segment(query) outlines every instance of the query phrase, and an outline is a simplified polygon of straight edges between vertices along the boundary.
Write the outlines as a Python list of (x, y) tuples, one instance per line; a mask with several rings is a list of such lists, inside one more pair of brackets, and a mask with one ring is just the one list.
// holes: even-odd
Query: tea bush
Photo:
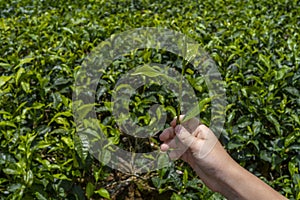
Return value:
[[(98, 45), (113, 34), (141, 27), (161, 27), (181, 32), (196, 40), (213, 58), (226, 84), (227, 105), (225, 130), (220, 138), (225, 147), (236, 161), (290, 199), (300, 199), (300, 119), (300, 68), (300, 2), (296, 0), (287, 1), (283, 0), (272, 1), (262, 0), (243, 1), (237, 0), (195, 1), (160, 1), (148, 0), (134, 1), (68, 0), (64, 1), (8, 0), (0, 2), (0, 122), (0, 199), (95, 199), (106, 198), (153, 199), (157, 198), (176, 199), (222, 199), (221, 195), (214, 193), (208, 189), (188, 166), (178, 160), (169, 167), (137, 176), (127, 175), (104, 166), (88, 153), (88, 145), (81, 141), (77, 135), (72, 110), (72, 96), (74, 79), (84, 59)], [(169, 65), (180, 71), (181, 58), (166, 52), (146, 49), (130, 53), (112, 64), (107, 72), (103, 74), (97, 92), (98, 106), (96, 110), (106, 135), (115, 144), (123, 148), (146, 152), (158, 147), (159, 142), (156, 136), (137, 145), (133, 145), (137, 140), (121, 133), (111, 115), (111, 107), (109, 103), (113, 88), (121, 75), (138, 65), (153, 62)], [(153, 103), (159, 103), (168, 108), (168, 123), (176, 114), (176, 106), (178, 102), (170, 92), (164, 90), (157, 85), (153, 84), (139, 89), (131, 100), (132, 117), (141, 125), (148, 125), (152, 119), (146, 112)], [(202, 100), (209, 96), (204, 80), (192, 70), (188, 70), (184, 75)], [(203, 122), (209, 125), (210, 113), (210, 103), (206, 101), (205, 108), (201, 114)]]

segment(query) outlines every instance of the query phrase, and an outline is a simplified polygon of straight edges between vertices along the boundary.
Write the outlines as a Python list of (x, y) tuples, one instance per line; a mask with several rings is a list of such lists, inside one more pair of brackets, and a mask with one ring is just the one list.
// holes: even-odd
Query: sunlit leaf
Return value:
[(108, 191), (104, 188), (100, 188), (100, 189), (94, 192), (97, 194), (98, 194), (103, 197), (107, 199), (110, 199), (110, 195)]
[(12, 77), (10, 76), (0, 76), (0, 87), (1, 87), (7, 83)]

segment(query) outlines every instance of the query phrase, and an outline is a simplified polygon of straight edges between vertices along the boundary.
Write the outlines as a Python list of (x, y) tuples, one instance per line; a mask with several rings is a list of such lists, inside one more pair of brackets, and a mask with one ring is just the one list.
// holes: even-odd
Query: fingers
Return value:
[(187, 147), (189, 147), (196, 141), (196, 137), (191, 134), (185, 127), (181, 125), (177, 125), (175, 129), (175, 131), (176, 135), (180, 141), (181, 142)]
[(200, 139), (203, 140), (207, 139), (207, 135), (210, 129), (204, 125), (202, 124), (200, 124), (195, 130), (193, 133), (193, 137), (194, 135), (195, 137)]
[(161, 146), (161, 150), (164, 151), (168, 151), (168, 156), (169, 154), (170, 159), (175, 160), (180, 158), (185, 152), (188, 148), (181, 142), (177, 136), (176, 135), (173, 139), (163, 143)]
[[(161, 146), (161, 151), (166, 151), (170, 150), (169, 155), (171, 159), (177, 159), (181, 157), (185, 152), (194, 142), (194, 141), (198, 139), (196, 138), (187, 131), (182, 125), (177, 125), (179, 126), (176, 126), (175, 130), (173, 128), (169, 128), (164, 131), (160, 137), (164, 142)], [(174, 131), (176, 134), (175, 136)]]
[(175, 136), (174, 128), (170, 127), (166, 129), (160, 134), (159, 139), (164, 142), (161, 146), (161, 150), (164, 151), (165, 151), (169, 150), (170, 146), (169, 144), (170, 142)]
[[(177, 124), (177, 117), (175, 117), (170, 124), (173, 128), (175, 128)], [(178, 121), (182, 121), (184, 117), (184, 115), (180, 115), (179, 119), (181, 119)]]
[[(161, 150), (164, 151), (168, 151), (166, 150), (177, 148), (178, 150), (178, 141), (184, 140), (183, 141), (181, 145), (185, 147), (180, 147), (180, 149), (187, 149), (195, 138), (194, 135), (196, 134), (194, 132), (197, 127), (200, 121), (195, 118), (189, 120), (181, 125), (176, 125), (176, 117), (171, 123), (172, 127), (170, 127), (164, 130), (159, 136), (160, 140), (164, 142), (161, 146)], [(175, 138), (176, 134), (180, 134), (179, 138)], [(181, 115), (180, 118), (183, 119), (184, 115)], [(183, 133), (184, 134), (180, 135), (182, 131)], [(173, 124), (175, 127), (177, 128), (173, 128)], [(197, 133), (196, 133), (197, 136), (199, 134)]]
[(164, 143), (160, 146), (161, 151), (163, 151), (164, 152), (169, 150), (170, 146), (168, 144)]
[(199, 120), (197, 118), (193, 118), (187, 121), (182, 123), (181, 125), (184, 126), (187, 131), (192, 134), (196, 129), (199, 125)]
[[(200, 123), (200, 121), (196, 118), (192, 118), (187, 121), (182, 123), (181, 125), (183, 125), (187, 131), (190, 131), (188, 132), (193, 133)], [(177, 117), (175, 117), (170, 124), (171, 124), (171, 127), (175, 128), (177, 124), (176, 125), (177, 121)], [(184, 119), (185, 115), (180, 115), (180, 121), (182, 121)]]
[(175, 134), (174, 132), (174, 128), (170, 127), (166, 129), (160, 134), (159, 138), (160, 140), (165, 142), (174, 138)]
[(218, 145), (218, 139), (210, 129), (206, 126), (202, 124), (199, 125), (199, 121), (196, 119), (194, 120), (192, 119), (188, 121), (188, 124), (183, 123), (176, 126), (176, 119), (172, 121), (171, 125), (174, 125), (175, 121), (175, 128), (171, 127), (164, 130), (160, 136), (160, 140), (164, 142), (161, 146), (161, 151), (168, 151), (170, 159), (178, 159), (189, 149), (192, 154), (199, 159), (206, 157), (214, 148), (217, 143)]
[[(193, 132), (192, 133), (186, 129), (183, 125), (176, 125), (175, 129), (171, 127), (164, 130), (162, 134), (159, 136), (160, 140), (164, 142), (161, 146), (161, 151), (166, 151), (170, 149), (178, 149), (178, 145), (179, 141), (181, 143), (180, 145), (186, 147), (183, 149), (190, 148), (191, 148), (196, 151), (200, 149), (202, 145), (201, 145), (204, 141), (209, 139), (211, 137), (210, 134), (211, 132), (209, 128), (202, 124), (198, 126), (197, 126)], [(195, 141), (196, 141), (199, 140), (196, 145), (194, 145)]]

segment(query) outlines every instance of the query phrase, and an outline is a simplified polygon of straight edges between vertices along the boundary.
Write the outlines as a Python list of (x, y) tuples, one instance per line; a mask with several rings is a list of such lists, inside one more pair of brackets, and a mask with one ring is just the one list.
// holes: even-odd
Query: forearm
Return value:
[[(287, 199), (284, 197), (268, 185), (245, 169), (236, 163), (228, 172), (230, 174), (226, 176), (229, 177), (225, 180), (221, 181), (230, 188), (233, 188), (235, 196), (237, 196), (237, 199), (267, 199), (265, 200), (272, 199), (272, 200)], [(226, 193), (226, 188), (220, 190), (220, 193)], [(227, 198), (230, 199), (235, 199), (233, 195), (233, 197), (228, 194)]]
[(209, 179), (210, 181), (206, 184), (213, 190), (220, 193), (228, 199), (237, 199), (248, 200), (259, 199), (259, 200), (266, 199), (266, 200), (273, 199), (271, 200), (287, 199), (276, 191), (261, 180), (243, 168), (234, 161), (230, 161), (230, 164), (220, 166), (219, 170), (215, 170), (214, 174), (210, 175), (208, 174), (204, 174), (195, 166), (197, 174), (203, 176), (207, 176), (203, 179)]

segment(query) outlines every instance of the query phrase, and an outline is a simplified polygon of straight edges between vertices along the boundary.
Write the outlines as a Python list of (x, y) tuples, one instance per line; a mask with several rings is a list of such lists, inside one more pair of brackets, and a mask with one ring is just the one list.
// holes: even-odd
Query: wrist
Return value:
[(189, 163), (194, 170), (195, 170), (197, 174), (210, 189), (215, 192), (218, 192), (227, 197), (237, 197), (238, 195), (235, 190), (238, 185), (236, 180), (232, 178), (234, 176), (239, 180), (235, 173), (235, 172), (239, 171), (241, 167), (227, 154), (222, 153), (222, 151), (214, 151), (209, 155), (209, 159), (204, 158), (195, 160), (195, 162)]

